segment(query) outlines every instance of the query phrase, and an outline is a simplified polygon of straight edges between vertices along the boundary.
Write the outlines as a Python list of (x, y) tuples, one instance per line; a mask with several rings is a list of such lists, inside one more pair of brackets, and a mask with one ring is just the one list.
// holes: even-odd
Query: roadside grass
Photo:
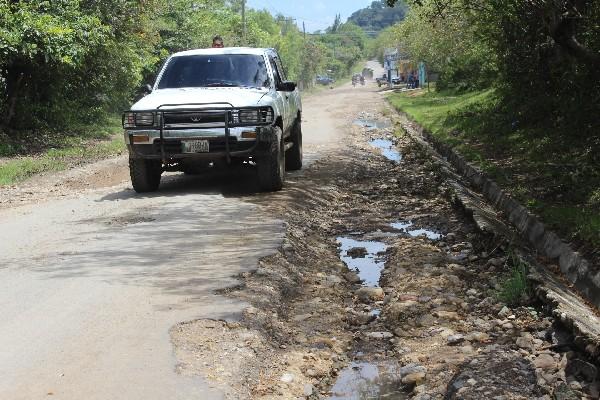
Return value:
[(502, 103), (498, 95), (492, 90), (469, 92), (464, 93), (419, 90), (388, 95), (388, 99), (395, 108), (404, 111), (436, 137), (452, 147), (488, 174), (499, 184), (566, 239), (573, 241), (585, 252), (600, 258), (600, 167), (600, 137), (559, 131), (544, 123), (541, 117), (539, 121), (522, 121), (518, 110), (512, 110)]
[(120, 129), (120, 120), (113, 118), (109, 124), (97, 130), (90, 130), (81, 131), (79, 135), (59, 136), (55, 137), (49, 136), (45, 138), (48, 148), (42, 150), (43, 144), (38, 140), (33, 148), (28, 151), (25, 146), (20, 144), (27, 140), (26, 135), (22, 135), (18, 140), (12, 143), (8, 142), (0, 142), (0, 153), (3, 157), (0, 161), (0, 186), (12, 185), (25, 180), (39, 173), (65, 170), (72, 166), (120, 154), (126, 149), (122, 138), (118, 133)]
[(511, 268), (510, 272), (501, 283), (501, 288), (498, 293), (498, 298), (505, 303), (512, 306), (524, 303), (531, 296), (531, 287), (527, 278), (529, 271), (529, 266), (514, 254), (510, 254), (507, 263)]

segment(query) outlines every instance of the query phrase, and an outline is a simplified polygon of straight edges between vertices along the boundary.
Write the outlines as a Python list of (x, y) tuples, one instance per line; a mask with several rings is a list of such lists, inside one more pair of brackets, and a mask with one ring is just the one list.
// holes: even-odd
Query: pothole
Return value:
[(402, 156), (395, 146), (392, 140), (384, 139), (373, 139), (368, 143), (372, 146), (380, 150), (383, 156), (389, 160), (396, 162), (402, 161)]
[(393, 228), (407, 234), (414, 237), (424, 236), (431, 240), (440, 240), (443, 236), (442, 234), (429, 229), (419, 228), (413, 228), (414, 224), (412, 221), (398, 221), (390, 224)]
[(388, 247), (385, 243), (376, 241), (363, 241), (345, 237), (338, 237), (337, 240), (340, 246), (340, 257), (350, 270), (354, 270), (362, 281), (364, 286), (373, 287), (379, 286), (379, 282), (385, 263), (383, 256)]
[(332, 389), (332, 393), (329, 399), (336, 400), (351, 400), (374, 399), (388, 398), (393, 399), (403, 399), (407, 398), (407, 394), (402, 392), (400, 372), (398, 364), (394, 362), (373, 363), (369, 362), (352, 362), (349, 366), (341, 371)]

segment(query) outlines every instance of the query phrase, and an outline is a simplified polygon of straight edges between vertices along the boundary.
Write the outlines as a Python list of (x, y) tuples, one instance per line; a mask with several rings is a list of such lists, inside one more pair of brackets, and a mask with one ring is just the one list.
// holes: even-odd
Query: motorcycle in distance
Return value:
[(357, 73), (352, 76), (352, 83), (353, 87), (356, 87), (357, 83), (358, 83), (362, 76), (359, 74)]

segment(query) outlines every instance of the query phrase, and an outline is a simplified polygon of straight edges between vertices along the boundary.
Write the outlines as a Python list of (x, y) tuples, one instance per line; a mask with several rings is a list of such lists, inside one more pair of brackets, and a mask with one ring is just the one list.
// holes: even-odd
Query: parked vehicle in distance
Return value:
[(382, 85), (386, 85), (388, 83), (388, 79), (387, 74), (383, 74), (381, 77), (377, 77), (376, 80), (377, 83), (380, 88)]
[(295, 83), (287, 80), (279, 57), (275, 49), (239, 48), (213, 48), (175, 53), (167, 60), (149, 94), (134, 104), (123, 116), (124, 137), (128, 148), (130, 174), (133, 187), (137, 192), (157, 191), (163, 171), (182, 171), (186, 173), (196, 173), (210, 166), (214, 167), (247, 161), (255, 162), (259, 187), (268, 192), (282, 189), (286, 170), (296, 170), (302, 167), (301, 99)]
[(329, 85), (335, 82), (336, 81), (332, 78), (328, 76), (321, 75), (317, 75), (316, 79), (316, 83), (318, 84), (325, 85)]
[(403, 83), (402, 77), (400, 76), (394, 76), (396, 77), (392, 77), (392, 84), (397, 85)]

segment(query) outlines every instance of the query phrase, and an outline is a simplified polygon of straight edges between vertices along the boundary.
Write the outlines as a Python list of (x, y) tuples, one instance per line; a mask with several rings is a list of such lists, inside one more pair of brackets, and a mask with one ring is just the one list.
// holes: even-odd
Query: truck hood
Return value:
[[(141, 99), (130, 108), (134, 111), (156, 109), (162, 105), (180, 105), (184, 107), (191, 104), (206, 103), (212, 104), (219, 103), (229, 103), (236, 107), (264, 105), (270, 105), (270, 98), (268, 89), (236, 88), (178, 88), (176, 89), (160, 89), (155, 91)], [(168, 109), (173, 107), (163, 107)]]

